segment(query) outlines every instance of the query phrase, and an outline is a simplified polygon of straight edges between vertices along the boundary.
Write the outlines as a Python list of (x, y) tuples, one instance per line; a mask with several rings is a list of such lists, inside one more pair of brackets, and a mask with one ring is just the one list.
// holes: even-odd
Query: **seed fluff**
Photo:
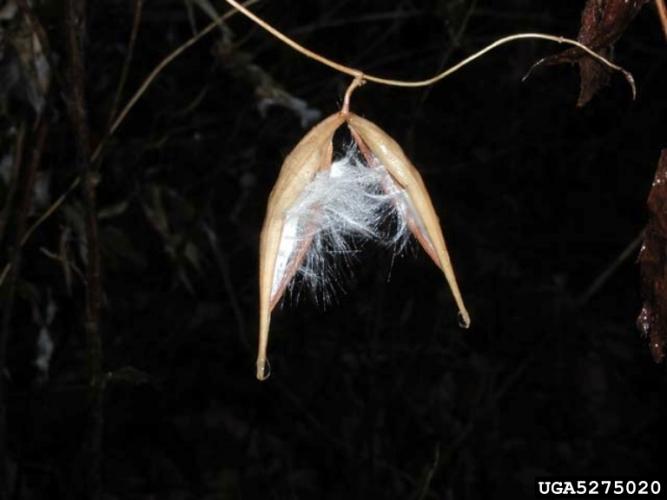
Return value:
[(298, 299), (303, 286), (311, 291), (316, 301), (326, 304), (342, 289), (345, 278), (351, 275), (352, 262), (363, 246), (370, 241), (389, 247), (396, 253), (400, 253), (409, 241), (408, 213), (413, 210), (405, 192), (378, 161), (369, 166), (365, 163), (356, 145), (353, 143), (346, 147), (345, 154), (331, 164), (329, 168), (318, 173), (286, 212), (276, 263), (271, 295), (278, 298), (286, 288), (291, 292), (292, 297)]

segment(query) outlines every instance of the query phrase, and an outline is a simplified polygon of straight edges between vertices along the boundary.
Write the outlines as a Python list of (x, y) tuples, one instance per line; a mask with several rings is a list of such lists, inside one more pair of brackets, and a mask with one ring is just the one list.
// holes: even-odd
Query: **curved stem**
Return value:
[[(99, 158), (107, 141), (114, 133), (132, 109), (164, 68), (179, 56), (187, 49), (209, 33), (224, 20), (234, 15), (237, 11), (233, 10), (223, 15), (219, 19), (212, 22), (202, 30), (168, 55), (153, 69), (116, 117), (103, 138), (93, 152), (90, 159), (91, 163), (95, 163)], [(74, 189), (78, 187), (81, 181), (81, 177), (77, 176), (66, 190), (49, 207), (28, 229), (19, 244), (23, 247), (36, 229), (57, 211)], [(12, 268), (11, 261), (6, 263), (0, 272), (0, 286), (3, 284)], [(260, 0), (248, 0), (244, 5), (252, 5)]]
[(341, 110), (341, 114), (346, 115), (349, 113), (349, 107), (351, 95), (355, 89), (361, 86), (365, 83), (365, 78), (362, 72), (358, 72), (358, 73), (347, 89), (344, 98), (343, 105)]
[(658, 15), (663, 31), (665, 37), (667, 40), (667, 8), (665, 4), (665, 0), (656, 0), (656, 6)]
[[(104, 137), (92, 154), (91, 161), (95, 162), (101, 153), (105, 144), (109, 137), (113, 135), (117, 129), (137, 102), (143, 95), (157, 76), (161, 73), (163, 69), (179, 56), (187, 49), (209, 33), (223, 21), (229, 18), (235, 14), (237, 10), (233, 10), (226, 13), (210, 23), (203, 29), (165, 57), (151, 72), (144, 80), (138, 89), (114, 119)], [(241, 8), (245, 9), (259, 0), (248, 0)]]
[[(623, 74), (631, 87), (633, 98), (637, 95), (633, 77), (629, 72), (600, 55), (585, 45), (575, 40), (564, 37), (540, 33), (520, 33), (500, 38), (458, 63), (428, 79), (411, 81), (405, 80), (389, 79), (367, 74), (363, 76), (364, 80), (389, 86), (414, 88), (427, 86), (442, 80), (488, 52), (504, 44), (523, 39), (540, 39), (559, 43), (563, 43), (577, 47), (606, 66)], [(338, 71), (357, 78), (362, 72), (358, 69), (347, 66), (327, 58), (310, 50), (287, 36), (242, 5), (235, 0), (224, 0), (241, 13), (284, 43), (307, 57)]]

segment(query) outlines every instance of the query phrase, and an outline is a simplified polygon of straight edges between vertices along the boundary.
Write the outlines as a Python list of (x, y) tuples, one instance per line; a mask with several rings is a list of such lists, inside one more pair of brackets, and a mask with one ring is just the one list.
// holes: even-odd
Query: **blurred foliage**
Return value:
[[(569, 65), (538, 69), (525, 84), (519, 80), (535, 61), (559, 50), (542, 42), (524, 42), (498, 50), (431, 89), (405, 90), (368, 85), (356, 92), (351, 105), (401, 141), (424, 176), (441, 218), (474, 326), (461, 332), (447, 285), (420, 250), (396, 258), (371, 247), (359, 256), (351, 289), (327, 310), (287, 301), (274, 316), (270, 357), (274, 375), (266, 384), (254, 380), (258, 236), (267, 197), (284, 156), (304, 134), (304, 110), (330, 114), (340, 104), (348, 79), (297, 55), (242, 18), (235, 18), (184, 53), (162, 72), (103, 149), (98, 193), (105, 294), (102, 321), (106, 372), (104, 462), (105, 499), (355, 498), (474, 499), (495, 496), (532, 497), (534, 477), (559, 474), (622, 474), (660, 477), (667, 409), (665, 368), (654, 364), (633, 323), (640, 306), (636, 265), (626, 261), (598, 293), (583, 305), (576, 299), (643, 227), (646, 199), (659, 151), (665, 144), (667, 57), (654, 12), (645, 8), (630, 26), (614, 55), (638, 80), (639, 98), (632, 103), (622, 78), (616, 77), (583, 109), (576, 109), (579, 76)], [(9, 468), (14, 499), (76, 498), (81, 489), (78, 460), (86, 411), (83, 306), (86, 243), (80, 194), (75, 190), (24, 246), (7, 358)], [(508, 32), (534, 31), (577, 36), (581, 2), (453, 0), (269, 1), (253, 6), (257, 12), (313, 50), (366, 71), (398, 78), (422, 78)], [(9, 2), (0, 5), (0, 190), (3, 208), (11, 190), (17, 137), (44, 105), (52, 128), (40, 168), (42, 194), (35, 197), (28, 222), (32, 223), (75, 179), (72, 132), (67, 122), (61, 87), (40, 105), (40, 77), (31, 63), (42, 57), (18, 13), (5, 17)], [(130, 39), (134, 1), (90, 1), (87, 43), (87, 91), (94, 146), (104, 138)], [(144, 2), (136, 45), (120, 103), (126, 102), (158, 61), (228, 8), (223, 0)], [(63, 82), (65, 58), (60, 2), (33, 2), (51, 43), (54, 78)], [(11, 253), (13, 228), (12, 201), (4, 212), (3, 263)], [(278, 98), (283, 105), (266, 106), (265, 98)]]

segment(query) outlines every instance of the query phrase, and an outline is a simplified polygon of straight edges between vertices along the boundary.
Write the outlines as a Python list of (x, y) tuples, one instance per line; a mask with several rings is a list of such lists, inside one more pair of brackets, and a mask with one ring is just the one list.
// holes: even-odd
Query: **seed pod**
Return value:
[(286, 213), (319, 170), (327, 168), (331, 164), (333, 149), (332, 141), (334, 133), (344, 123), (344, 118), (339, 112), (323, 120), (309, 131), (284, 160), (279, 176), (269, 198), (266, 215), (260, 238), (260, 264), (259, 268), (260, 280), (260, 327), (257, 366), (257, 379), (264, 380), (268, 375), (266, 371), (266, 354), (268, 343), (271, 312), (283, 294), (287, 285), (298, 269), (308, 249), (308, 242), (300, 242), (299, 248), (292, 248), (281, 253), (281, 244), (287, 235), (286, 220)]
[[(260, 326), (257, 365), (257, 378), (262, 381), (268, 377), (266, 355), (268, 343), (271, 312), (302, 265), (313, 244), (313, 237), (329, 228), (317, 214), (327, 214), (329, 222), (338, 225), (336, 240), (342, 240), (342, 236), (358, 234), (376, 237), (374, 224), (382, 218), (383, 203), (393, 203), (392, 210), (417, 239), (436, 264), (444, 273), (459, 308), (462, 325), (468, 327), (470, 320), (458, 287), (439, 221), (421, 176), (395, 141), (373, 123), (350, 112), (345, 109), (341, 112), (330, 116), (314, 127), (299, 143), (286, 158), (268, 201), (267, 212), (260, 238)], [(328, 170), (332, 165), (333, 148), (332, 141), (335, 132), (345, 121), (348, 125), (352, 135), (367, 164), (369, 175), (341, 167), (325, 177), (316, 177), (320, 171)], [(373, 185), (386, 192), (386, 196), (378, 196)], [(325, 194), (320, 200), (316, 193)], [(341, 183), (340, 175), (351, 176), (343, 178)]]
[(379, 163), (385, 167), (394, 181), (405, 191), (403, 213), (409, 228), (435, 263), (444, 273), (458, 307), (462, 326), (467, 328), (471, 322), (461, 295), (439, 221), (425, 185), (420, 174), (407, 157), (397, 142), (375, 124), (352, 113), (347, 113), (346, 120), (353, 136), (362, 151), (369, 152)]

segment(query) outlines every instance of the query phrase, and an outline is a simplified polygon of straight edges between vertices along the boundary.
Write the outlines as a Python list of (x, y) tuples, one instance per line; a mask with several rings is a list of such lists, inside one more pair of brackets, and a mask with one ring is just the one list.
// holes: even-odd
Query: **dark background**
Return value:
[[(421, 170), (441, 220), (473, 326), (467, 332), (457, 327), (456, 308), (441, 273), (417, 245), (397, 259), (383, 249), (368, 247), (358, 258), (346, 291), (324, 309), (308, 300), (288, 300), (274, 313), (270, 344), (271, 378), (263, 384), (255, 380), (258, 238), (268, 195), (284, 158), (305, 132), (293, 110), (272, 106), (264, 116), (258, 112), (257, 79), (266, 77), (325, 116), (337, 110), (350, 79), (297, 54), (240, 16), (230, 19), (231, 43), (216, 30), (164, 69), (105, 148), (98, 187), (103, 265), (104, 311), (101, 319), (105, 371), (113, 372), (104, 392), (103, 498), (216, 499), (467, 499), (532, 497), (534, 477), (573, 474), (585, 477), (622, 474), (666, 479), (662, 457), (667, 434), (667, 378), (664, 365), (656, 365), (634, 323), (641, 306), (636, 249), (591, 298), (585, 294), (593, 282), (639, 234), (647, 219), (645, 204), (661, 148), (667, 144), (667, 52), (653, 4), (646, 6), (616, 45), (614, 59), (634, 74), (639, 92), (635, 102), (618, 74), (584, 109), (575, 108), (579, 84), (577, 66), (540, 67), (524, 84), (520, 80), (534, 62), (563, 48), (545, 41), (523, 41), (499, 49), (431, 88), (408, 90), (369, 84), (354, 93), (351, 109), (386, 129)], [(76, 498), (81, 492), (81, 450), (87, 413), (83, 311), (81, 196), (78, 190), (36, 233), (25, 248), (8, 349), (8, 459), (13, 499)], [(313, 50), (372, 74), (409, 79), (425, 78), (501, 36), (526, 30), (576, 37), (583, 2), (452, 0), (428, 1), (262, 0), (253, 10)], [(86, 43), (87, 93), (93, 141), (103, 137), (128, 45), (134, 3), (107, 0), (90, 3)], [(126, 102), (153, 67), (173, 49), (210, 21), (195, 2), (191, 20), (183, 1), (146, 0), (122, 103)], [(62, 90), (56, 87), (49, 103), (51, 127), (40, 171), (48, 175), (46, 205), (34, 207), (31, 221), (69, 185), (75, 174), (72, 132), (64, 110)], [(45, 311), (49, 304), (58, 308), (47, 330), (55, 348), (46, 371), (35, 368), (39, 327), (34, 311)], [(56, 1), (35, 9), (49, 34), (56, 59), (64, 63), (63, 21)], [(19, 92), (3, 96), (3, 133), (32, 110)], [(74, 277), (68, 288), (61, 263), (47, 257), (44, 249), (58, 254), (63, 238)], [(220, 13), (228, 10), (224, 1), (211, 2)]]

